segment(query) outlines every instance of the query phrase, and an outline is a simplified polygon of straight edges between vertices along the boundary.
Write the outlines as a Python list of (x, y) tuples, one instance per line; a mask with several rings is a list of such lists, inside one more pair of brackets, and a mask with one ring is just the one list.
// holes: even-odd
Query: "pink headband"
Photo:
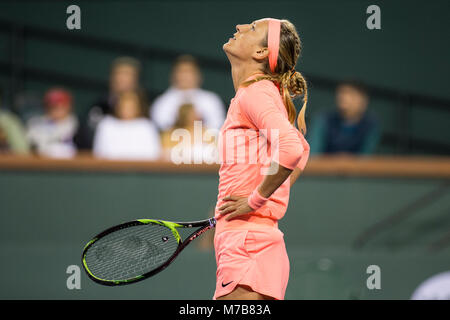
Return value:
[(269, 66), (271, 71), (274, 72), (277, 64), (278, 55), (279, 51), (280, 31), (281, 27), (281, 21), (277, 19), (269, 18), (268, 33), (268, 41), (269, 57), (268, 55), (269, 61)]

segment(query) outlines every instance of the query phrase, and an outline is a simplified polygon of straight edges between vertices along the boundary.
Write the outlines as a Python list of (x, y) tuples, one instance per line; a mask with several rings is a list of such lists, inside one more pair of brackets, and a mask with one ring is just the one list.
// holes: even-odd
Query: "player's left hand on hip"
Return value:
[(235, 196), (231, 195), (222, 199), (227, 202), (219, 208), (220, 215), (228, 215), (225, 219), (227, 221), (239, 216), (244, 215), (254, 210), (248, 205), (248, 198), (246, 197)]

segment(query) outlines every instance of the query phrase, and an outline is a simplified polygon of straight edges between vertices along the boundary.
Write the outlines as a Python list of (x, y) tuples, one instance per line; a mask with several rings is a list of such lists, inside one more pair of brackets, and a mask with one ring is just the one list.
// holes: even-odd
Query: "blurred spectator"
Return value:
[(427, 279), (418, 286), (413, 293), (411, 300), (450, 300), (450, 271), (445, 271), (434, 275)]
[(72, 113), (72, 106), (73, 100), (71, 95), (67, 90), (60, 88), (52, 88), (46, 92), (44, 98), (45, 114), (42, 116), (36, 116), (30, 119), (27, 124), (28, 130), (27, 135), (30, 143), (37, 153), (44, 156), (65, 158), (74, 156), (76, 153), (76, 148), (73, 142), (73, 137), (78, 127), (78, 120)]
[[(215, 129), (208, 129), (204, 127), (197, 112), (195, 107), (191, 104), (184, 104), (178, 108), (178, 114), (174, 126), (169, 130), (162, 132), (161, 137), (162, 145), (164, 152), (164, 159), (171, 160), (176, 162), (181, 161), (184, 163), (214, 163), (216, 154), (216, 139), (219, 131)], [(173, 159), (175, 156), (178, 160)]]
[(14, 98), (14, 105), (11, 109), (21, 120), (23, 123), (27, 123), (31, 118), (42, 114), (43, 106), (43, 101), (41, 93), (27, 90), (23, 91), (17, 93)]
[(119, 95), (124, 92), (131, 91), (137, 92), (141, 100), (140, 104), (146, 106), (148, 104), (145, 92), (140, 88), (139, 81), (139, 77), (141, 69), (141, 65), (139, 61), (130, 57), (119, 57), (112, 62), (109, 80), (109, 92), (99, 99), (94, 105), (89, 108), (86, 121), (82, 125), (76, 135), (75, 142), (79, 149), (90, 150), (92, 149), (95, 132), (97, 126), (104, 116), (114, 114), (114, 105), (115, 105)]
[(155, 125), (148, 119), (144, 117), (143, 107), (138, 93), (134, 91), (129, 91), (121, 94), (118, 99), (115, 109), (114, 115), (106, 115), (100, 122), (95, 133), (93, 151), (95, 156), (111, 159), (144, 160), (154, 160), (160, 158), (161, 149), (159, 133)]
[(369, 99), (367, 92), (363, 85), (356, 82), (344, 82), (337, 87), (336, 94), (336, 99), (337, 109), (318, 116), (313, 124), (310, 137), (311, 151), (312, 154), (318, 154), (322, 153), (329, 154), (372, 154), (375, 150), (379, 140), (379, 132), (378, 123), (375, 117), (367, 110)]
[(195, 106), (196, 111), (201, 120), (203, 120), (203, 125), (208, 128), (216, 129), (220, 129), (225, 119), (225, 109), (222, 101), (217, 94), (201, 89), (202, 76), (198, 65), (195, 59), (191, 56), (187, 55), (183, 55), (176, 60), (172, 69), (171, 80), (171, 86), (160, 96), (155, 100), (150, 110), (151, 117), (156, 123), (160, 130), (168, 130), (173, 126), (176, 120), (179, 107), (184, 104), (189, 103)]
[(17, 116), (10, 112), (6, 110), (2, 109), (1, 94), (0, 97), (0, 153), (28, 154), (30, 149), (26, 137), (26, 133), (25, 129), (20, 120)]

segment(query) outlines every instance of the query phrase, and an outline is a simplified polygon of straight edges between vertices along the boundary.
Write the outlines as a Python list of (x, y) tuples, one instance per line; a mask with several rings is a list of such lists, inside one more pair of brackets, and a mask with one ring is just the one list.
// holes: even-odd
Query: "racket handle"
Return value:
[(216, 220), (213, 216), (213, 218), (208, 219), (210, 226), (211, 228), (212, 226), (212, 228), (216, 226)]

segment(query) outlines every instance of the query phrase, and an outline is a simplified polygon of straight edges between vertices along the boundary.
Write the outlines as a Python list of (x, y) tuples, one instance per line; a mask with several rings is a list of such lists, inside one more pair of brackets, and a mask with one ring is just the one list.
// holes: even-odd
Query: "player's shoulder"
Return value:
[(245, 91), (250, 94), (263, 95), (270, 95), (275, 96), (279, 95), (278, 90), (276, 86), (272, 81), (265, 79), (264, 80), (260, 80), (253, 83), (248, 86), (247, 86)]
[(273, 90), (274, 88), (275, 92), (277, 88), (273, 81), (267, 79), (263, 79), (252, 83), (247, 87), (249, 88), (253, 88), (253, 90), (260, 89), (269, 89)]
[(245, 103), (247, 102), (251, 104), (257, 101), (261, 102), (262, 100), (267, 101), (267, 100), (272, 101), (276, 101), (280, 99), (280, 95), (276, 86), (272, 81), (264, 79), (265, 80), (260, 80), (253, 83), (245, 87), (243, 87), (240, 93), (239, 98), (240, 101)]

